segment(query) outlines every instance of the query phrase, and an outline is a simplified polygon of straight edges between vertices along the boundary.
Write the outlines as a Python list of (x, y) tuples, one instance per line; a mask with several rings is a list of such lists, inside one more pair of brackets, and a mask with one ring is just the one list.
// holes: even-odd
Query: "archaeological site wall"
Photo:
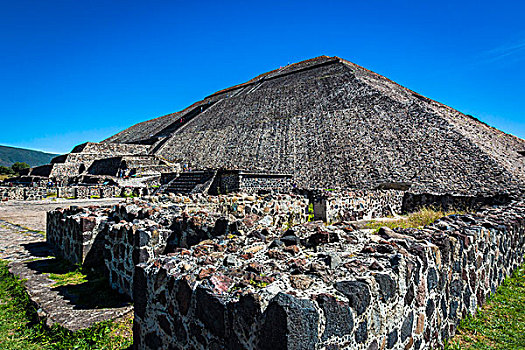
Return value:
[(281, 193), (285, 193), (290, 192), (294, 188), (293, 183), (293, 176), (285, 174), (251, 173), (239, 171), (219, 171), (214, 181), (211, 185), (210, 190), (213, 194), (238, 192), (253, 193), (260, 191), (269, 191)]
[(139, 187), (99, 186), (66, 186), (64, 187), (0, 187), (0, 200), (4, 201), (9, 200), (40, 200), (48, 198), (82, 199), (99, 198), (125, 197), (147, 195), (151, 191), (147, 188)]
[[(318, 196), (293, 194), (172, 195), (151, 196), (106, 208), (100, 207), (59, 209), (48, 213), (48, 242), (54, 246), (59, 255), (73, 262), (97, 268), (106, 275), (111, 286), (135, 301), (134, 344), (139, 349), (173, 348), (220, 349), (274, 349), (279, 348), (420, 349), (440, 346), (454, 333), (459, 321), (476, 310), (508, 275), (522, 262), (525, 245), (525, 203), (518, 202), (481, 209), (471, 214), (448, 216), (422, 229), (381, 229), (377, 235), (368, 230), (359, 230), (343, 220), (368, 218), (400, 211), (405, 197), (401, 191), (321, 191)], [(322, 203), (332, 224), (311, 220), (310, 204)], [(411, 203), (439, 202), (439, 198), (429, 197)], [(447, 204), (454, 199), (440, 199)], [(486, 198), (479, 203), (491, 204)]]
[(136, 348), (144, 349), (192, 347), (198, 349), (311, 349), (315, 348), (338, 349), (418, 349), (442, 347), (445, 340), (454, 334), (459, 321), (476, 310), (498, 286), (523, 260), (525, 237), (525, 204), (521, 202), (472, 214), (446, 217), (423, 229), (383, 230), (377, 235), (350, 229), (344, 226), (304, 226), (282, 236), (287, 241), (297, 239), (297, 245), (278, 247), (257, 239), (222, 241), (216, 240), (181, 250), (137, 267), (134, 283), (135, 306), (134, 343)]
[[(218, 196), (196, 195), (185, 196), (181, 195), (145, 197), (146, 201), (138, 201), (106, 208), (99, 207), (58, 209), (49, 212), (47, 219), (47, 240), (55, 249), (57, 255), (73, 263), (91, 266), (97, 265), (101, 272), (107, 275), (112, 287), (132, 298), (131, 287), (134, 275), (135, 265), (149, 261), (161, 255), (179, 248), (188, 248), (201, 242), (215, 237), (227, 235), (244, 235), (257, 230), (263, 230), (254, 234), (261, 237), (283, 231), (294, 226), (307, 223), (310, 217), (308, 196), (291, 194), (269, 194), (258, 196), (251, 194), (232, 194)], [(356, 200), (353, 207), (347, 205), (346, 210), (364, 212), (369, 218), (378, 213), (375, 199), (385, 197), (374, 193), (368, 193), (371, 199)]]
[(381, 191), (375, 190), (333, 191), (322, 190), (324, 191), (317, 191), (312, 194), (313, 202), (313, 207), (315, 218), (331, 223), (336, 222), (345, 221), (368, 220), (374, 218), (391, 216), (402, 213), (402, 205), (405, 192), (396, 190), (385, 190)]

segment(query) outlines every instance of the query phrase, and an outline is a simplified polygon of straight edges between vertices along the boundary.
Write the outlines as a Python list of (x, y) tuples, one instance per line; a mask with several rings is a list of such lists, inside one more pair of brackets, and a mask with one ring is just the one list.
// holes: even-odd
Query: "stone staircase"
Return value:
[(181, 172), (177, 177), (172, 180), (163, 188), (162, 192), (167, 193), (189, 193), (194, 192), (201, 189), (205, 191), (206, 189), (201, 187), (207, 187), (203, 185), (205, 185), (214, 178), (216, 172), (209, 170), (199, 170), (201, 171)]

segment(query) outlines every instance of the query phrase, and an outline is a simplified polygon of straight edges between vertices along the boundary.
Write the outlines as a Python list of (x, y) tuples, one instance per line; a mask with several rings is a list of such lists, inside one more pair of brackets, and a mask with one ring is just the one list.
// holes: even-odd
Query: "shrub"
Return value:
[(13, 175), (14, 173), (14, 172), (11, 168), (4, 166), (0, 166), (0, 175)]
[(12, 171), (17, 174), (20, 174), (23, 169), (31, 168), (30, 167), (27, 163), (21, 162), (15, 162), (11, 167)]

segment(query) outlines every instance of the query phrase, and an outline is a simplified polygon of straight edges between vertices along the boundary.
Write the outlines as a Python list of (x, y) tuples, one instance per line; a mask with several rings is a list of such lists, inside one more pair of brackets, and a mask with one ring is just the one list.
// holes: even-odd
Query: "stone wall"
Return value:
[(292, 190), (293, 186), (293, 181), (292, 176), (285, 175), (271, 174), (251, 174), (242, 173), (240, 176), (240, 191), (247, 192), (251, 193), (263, 190), (264, 191), (272, 191), (282, 193), (288, 192)]
[(385, 217), (401, 213), (405, 191), (389, 190), (357, 190), (355, 191), (325, 191), (314, 193), (313, 198), (314, 214), (315, 218), (328, 222), (367, 220), (380, 217)]
[(222, 194), (239, 192), (252, 193), (256, 193), (259, 191), (269, 191), (279, 193), (289, 193), (293, 188), (293, 182), (292, 175), (282, 174), (254, 173), (248, 173), (240, 171), (219, 171), (215, 179), (210, 188), (211, 194)]
[(142, 263), (147, 263), (152, 258), (164, 252), (170, 231), (161, 227), (157, 224), (150, 222), (145, 226), (146, 221), (139, 225), (128, 222), (122, 222), (114, 224), (108, 223), (104, 230), (100, 233), (104, 241), (104, 258), (105, 270), (110, 284), (112, 288), (132, 298), (132, 287), (136, 265)]
[(64, 187), (0, 187), (0, 200), (40, 200), (49, 197), (72, 199), (107, 198), (125, 196), (141, 196), (150, 194), (147, 188), (136, 187), (102, 186), (66, 186)]
[(49, 196), (56, 196), (56, 189), (44, 187), (0, 187), (0, 198), (2, 201), (11, 200), (38, 200), (43, 199)]
[(378, 236), (366, 231), (355, 231), (344, 225), (329, 226), (304, 224), (276, 239), (249, 234), (228, 239), (214, 239), (173, 253), (137, 267), (133, 286), (135, 299), (134, 346), (138, 349), (174, 348), (224, 349), (326, 349), (422, 349), (443, 347), (444, 341), (455, 333), (456, 326), (462, 318), (474, 313), (523, 260), (525, 240), (525, 203), (519, 202), (508, 206), (488, 209), (472, 214), (446, 217), (423, 229), (381, 230)]
[(508, 194), (489, 196), (462, 196), (446, 194), (445, 195), (426, 193), (420, 194), (406, 193), (403, 199), (402, 212), (405, 213), (413, 212), (425, 207), (430, 207), (446, 211), (453, 210), (471, 211), (480, 209), (484, 206), (500, 205), (507, 204), (511, 201), (512, 196)]
[(24, 192), (25, 188), (21, 187), (0, 187), (0, 196), (2, 201), (9, 200), (23, 200), (25, 197)]
[[(84, 264), (89, 254), (97, 236), (107, 220), (108, 209), (97, 208), (98, 212), (97, 215), (93, 215), (93, 210), (88, 208), (81, 208), (73, 206), (66, 209), (59, 208), (47, 213), (46, 234), (46, 240), (49, 245), (53, 247), (56, 255), (67, 260), (73, 264)], [(98, 255), (93, 252), (92, 255)], [(92, 257), (96, 260), (96, 256)], [(99, 259), (103, 256), (98, 256)]]

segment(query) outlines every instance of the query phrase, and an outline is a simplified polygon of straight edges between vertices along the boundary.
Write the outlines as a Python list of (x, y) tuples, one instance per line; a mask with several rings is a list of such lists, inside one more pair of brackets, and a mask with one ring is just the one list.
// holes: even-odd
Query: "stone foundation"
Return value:
[(525, 203), (515, 203), (509, 206), (489, 209), (475, 214), (445, 217), (425, 229), (382, 230), (378, 236), (362, 231), (354, 231), (344, 226), (303, 226), (280, 238), (284, 245), (269, 243), (251, 236), (222, 241), (218, 239), (181, 250), (137, 267), (134, 284), (135, 307), (134, 346), (138, 349), (172, 348), (225, 349), (322, 349), (410, 349), (441, 348), (446, 339), (453, 335), (460, 320), (475, 311), (497, 287), (523, 260), (525, 237)]
[(67, 209), (57, 209), (47, 213), (46, 241), (53, 247), (56, 255), (67, 260), (73, 264), (84, 264), (89, 253), (98, 234), (107, 220), (107, 216), (103, 215), (108, 213), (108, 209), (100, 209), (98, 215), (92, 215), (92, 210), (88, 208), (71, 207)]
[(40, 200), (48, 198), (84, 199), (95, 198), (104, 198), (138, 196), (147, 195), (150, 189), (139, 187), (100, 186), (66, 186), (64, 187), (0, 187), (0, 200), (4, 201), (9, 200)]
[[(267, 195), (234, 194), (219, 196), (153, 196), (108, 208), (58, 209), (48, 214), (48, 240), (62, 256), (72, 262), (98, 268), (108, 276), (111, 287), (135, 300), (134, 342), (137, 349), (160, 348), (303, 349), (307, 348), (354, 349), (417, 349), (442, 347), (446, 339), (453, 335), (460, 320), (475, 311), (511, 272), (522, 262), (525, 242), (525, 204), (521, 202), (485, 209), (473, 214), (447, 216), (422, 229), (381, 230), (377, 235), (370, 230), (359, 230), (344, 222), (327, 225), (321, 222), (308, 222), (308, 198), (298, 195)], [(399, 210), (389, 204), (398, 202), (400, 195), (397, 191), (384, 191), (360, 200), (348, 193), (343, 196), (333, 193), (326, 207), (371, 208), (382, 213), (379, 203), (386, 206), (383, 210)]]
[(326, 191), (314, 193), (313, 198), (313, 208), (315, 218), (328, 222), (352, 221), (361, 220), (369, 220), (373, 218), (392, 216), (401, 212), (405, 192), (396, 190), (366, 190), (344, 191)]

